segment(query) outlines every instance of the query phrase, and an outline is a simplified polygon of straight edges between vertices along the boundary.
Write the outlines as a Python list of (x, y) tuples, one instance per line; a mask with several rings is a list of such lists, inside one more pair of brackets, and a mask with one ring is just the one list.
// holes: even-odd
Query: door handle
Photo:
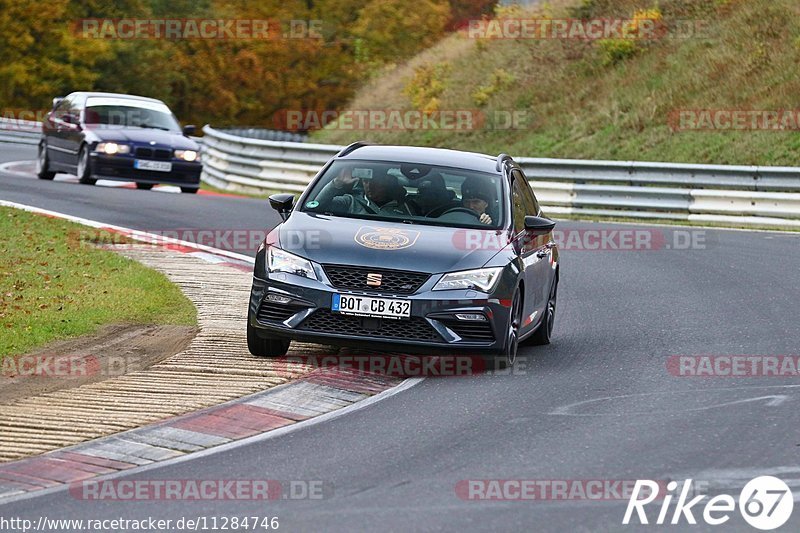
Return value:
[(556, 245), (554, 242), (550, 242), (546, 244), (545, 244), (543, 248), (536, 253), (537, 258), (543, 258), (550, 254), (552, 249)]

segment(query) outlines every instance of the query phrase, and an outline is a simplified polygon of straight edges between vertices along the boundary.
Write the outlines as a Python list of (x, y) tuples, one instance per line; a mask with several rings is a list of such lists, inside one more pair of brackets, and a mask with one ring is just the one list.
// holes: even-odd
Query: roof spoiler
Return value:
[(336, 157), (342, 157), (347, 155), (351, 153), (357, 149), (365, 146), (369, 146), (370, 144), (364, 141), (357, 141), (352, 143), (344, 148), (338, 153)]
[(512, 157), (506, 153), (502, 153), (497, 156), (496, 170), (499, 171), (497, 172), (501, 171), (506, 161), (513, 161)]

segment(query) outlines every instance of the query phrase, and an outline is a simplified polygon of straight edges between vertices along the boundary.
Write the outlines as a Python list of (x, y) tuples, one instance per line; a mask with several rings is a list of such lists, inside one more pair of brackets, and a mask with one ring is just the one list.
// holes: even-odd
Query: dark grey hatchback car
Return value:
[(555, 319), (560, 262), (552, 234), (555, 223), (545, 217), (521, 168), (505, 153), (497, 157), (442, 149), (354, 144), (340, 151), (318, 174), (296, 203), (293, 194), (274, 194), (269, 201), (283, 219), (262, 244), (256, 256), (247, 327), (248, 346), (253, 355), (275, 357), (285, 355), (292, 340), (417, 353), (465, 353), (499, 358), (500, 364), (513, 364), (520, 341), (549, 344)]
[(48, 113), (43, 122), (37, 161), (37, 174), (40, 179), (52, 180), (57, 172), (74, 173), (82, 183), (92, 185), (99, 179), (135, 182), (139, 189), (149, 189), (158, 184), (178, 185), (185, 193), (196, 193), (199, 187), (202, 168), (199, 144), (188, 136), (194, 133), (194, 126), (181, 127), (167, 105), (156, 99), (114, 93), (76, 92), (64, 98), (54, 98), (52, 111)]

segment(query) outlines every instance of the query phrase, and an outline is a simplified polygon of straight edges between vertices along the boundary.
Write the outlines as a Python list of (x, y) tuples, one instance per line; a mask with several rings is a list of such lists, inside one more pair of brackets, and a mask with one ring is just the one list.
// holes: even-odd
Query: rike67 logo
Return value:
[[(653, 523), (658, 525), (687, 523), (693, 525), (698, 524), (694, 512), (702, 513), (702, 518), (706, 524), (714, 526), (724, 524), (730, 520), (738, 504), (739, 512), (744, 520), (753, 527), (760, 530), (774, 530), (785, 524), (791, 516), (794, 504), (794, 496), (788, 485), (782, 480), (772, 476), (760, 476), (748, 482), (741, 491), (737, 501), (733, 496), (726, 494), (718, 494), (707, 500), (704, 506), (700, 504), (709, 497), (703, 493), (689, 499), (693, 493), (692, 480), (688, 479), (684, 481), (674, 507), (670, 514), (670, 508), (679, 485), (675, 480), (667, 484), (667, 494), (660, 493), (658, 482), (650, 480), (637, 480), (630, 498), (622, 523), (627, 525), (637, 523), (633, 519), (634, 511), (639, 524), (646, 525)], [(663, 496), (657, 518), (651, 523), (652, 516), (648, 517), (645, 507), (660, 497)]]

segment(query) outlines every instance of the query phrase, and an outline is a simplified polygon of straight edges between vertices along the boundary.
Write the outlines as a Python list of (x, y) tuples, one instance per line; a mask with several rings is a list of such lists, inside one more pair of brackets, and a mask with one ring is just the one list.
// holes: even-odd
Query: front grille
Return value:
[(172, 154), (171, 150), (167, 149), (155, 149), (147, 147), (137, 147), (135, 150), (135, 156), (137, 157), (166, 160), (171, 159)]
[(495, 339), (490, 323), (487, 321), (463, 321), (455, 319), (439, 319), (443, 324), (465, 340), (469, 340), (493, 342)]
[(263, 301), (259, 309), (257, 316), (258, 321), (263, 322), (283, 322), (306, 307), (295, 305), (282, 304), (268, 301)]
[(314, 313), (302, 323), (299, 329), (309, 331), (325, 333), (332, 333), (364, 337), (374, 337), (404, 340), (441, 341), (440, 336), (426, 320), (420, 317), (412, 317), (407, 320), (398, 320), (374, 318), (366, 318), (337, 314), (325, 309), (320, 309)]
[[(324, 265), (325, 272), (334, 287), (345, 289), (404, 294), (413, 294), (426, 282), (430, 275), (426, 273), (391, 270), (372, 268), (355, 267), (336, 265)], [(380, 285), (376, 286), (367, 284), (368, 274), (377, 274), (381, 275)]]

